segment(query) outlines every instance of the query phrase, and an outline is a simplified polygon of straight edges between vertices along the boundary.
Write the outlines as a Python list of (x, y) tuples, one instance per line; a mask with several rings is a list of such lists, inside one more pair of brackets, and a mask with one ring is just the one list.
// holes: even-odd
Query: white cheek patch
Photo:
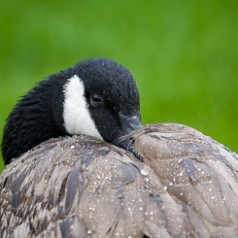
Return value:
[(67, 132), (72, 135), (77, 134), (83, 134), (92, 136), (97, 138), (102, 139), (100, 134), (96, 127), (95, 123), (90, 115), (86, 99), (84, 96), (84, 91), (85, 91), (83, 83), (80, 78), (76, 75), (72, 76), (64, 86), (64, 94), (65, 100), (64, 98), (63, 113), (64, 125)]

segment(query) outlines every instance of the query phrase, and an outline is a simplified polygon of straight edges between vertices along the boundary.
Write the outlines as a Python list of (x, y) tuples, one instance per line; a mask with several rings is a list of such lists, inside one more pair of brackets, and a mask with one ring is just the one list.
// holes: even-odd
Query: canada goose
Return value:
[(99, 143), (93, 137), (83, 136), (65, 137), (50, 140), (41, 144), (12, 162), (0, 176), (0, 237), (7, 237), (166, 237), (237, 237), (238, 231), (238, 156), (210, 138), (191, 128), (176, 124), (161, 124), (147, 126), (143, 132), (134, 134), (135, 146), (144, 161), (139, 160), (124, 150), (111, 144)]
[[(104, 58), (84, 61), (72, 68), (50, 77), (27, 94), (17, 105), (9, 117), (5, 128), (2, 149), (5, 162), (10, 163), (0, 177), (0, 237), (237, 237), (238, 231), (238, 157), (222, 145), (191, 128), (175, 124), (164, 124), (147, 126), (142, 132), (141, 127), (139, 107), (139, 95), (134, 81), (130, 73), (122, 66)], [(97, 139), (101, 139), (114, 144), (102, 143)], [(69, 137), (73, 134), (87, 134)], [(133, 154), (127, 153), (128, 148)], [(11, 162), (14, 157), (18, 158)]]
[(2, 145), (2, 152), (5, 164), (11, 163), (12, 158), (18, 157), (28, 150), (48, 139), (66, 135), (84, 134), (96, 137), (130, 150), (135, 153), (130, 138), (122, 140), (119, 138), (135, 130), (141, 130), (139, 94), (134, 80), (131, 74), (125, 67), (110, 60), (101, 58), (97, 58), (83, 61), (73, 67), (52, 76), (41, 82), (20, 100), (9, 117), (5, 127)]

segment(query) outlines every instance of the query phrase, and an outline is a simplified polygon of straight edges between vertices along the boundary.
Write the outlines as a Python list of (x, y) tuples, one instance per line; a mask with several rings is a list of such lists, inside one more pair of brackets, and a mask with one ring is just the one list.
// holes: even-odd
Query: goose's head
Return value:
[(140, 105), (138, 89), (134, 80), (130, 72), (123, 66), (110, 60), (101, 58), (97, 58), (83, 61), (71, 68), (49, 77), (48, 79), (41, 82), (20, 100), (9, 117), (4, 132), (2, 148), (4, 158), (6, 163), (9, 163), (13, 157), (17, 157), (38, 144), (50, 138), (70, 134), (68, 135), (86, 134), (108, 142), (129, 150), (133, 152), (133, 143), (131, 138), (122, 138), (126, 135), (134, 131), (142, 129), (140, 113)]

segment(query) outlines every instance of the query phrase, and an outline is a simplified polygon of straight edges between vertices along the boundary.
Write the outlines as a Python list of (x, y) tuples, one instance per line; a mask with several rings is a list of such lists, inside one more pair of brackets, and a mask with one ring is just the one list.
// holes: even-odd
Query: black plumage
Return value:
[[(66, 131), (63, 115), (64, 103), (67, 99), (64, 93), (65, 87), (69, 79), (76, 75), (83, 83), (85, 91), (82, 100), (84, 100), (88, 106), (88, 110), (95, 124), (97, 129), (104, 140), (118, 145), (127, 148), (131, 140), (124, 141), (120, 141), (119, 138), (132, 131), (141, 128), (140, 117), (140, 107), (138, 90), (134, 80), (131, 74), (125, 67), (110, 60), (101, 58), (94, 59), (83, 61), (73, 67), (52, 76), (41, 82), (20, 100), (9, 116), (4, 131), (2, 146), (3, 157), (6, 164), (10, 163), (11, 159), (19, 156), (28, 150), (48, 139), (71, 134)], [(90, 105), (90, 97), (99, 95), (103, 100), (103, 105), (99, 108)], [(136, 119), (131, 118), (136, 115)], [(78, 121), (78, 118), (73, 119)]]

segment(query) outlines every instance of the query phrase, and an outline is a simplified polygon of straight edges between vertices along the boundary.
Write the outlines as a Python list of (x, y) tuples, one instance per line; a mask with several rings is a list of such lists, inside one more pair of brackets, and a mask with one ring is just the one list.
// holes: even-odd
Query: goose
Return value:
[[(94, 59), (81, 62), (73, 68), (49, 77), (26, 95), (17, 105), (9, 117), (4, 132), (2, 148), (4, 159), (8, 165), (0, 175), (0, 237), (170, 237), (236, 237), (238, 233), (238, 156), (226, 147), (192, 128), (183, 125), (167, 123), (146, 126), (142, 129), (140, 118), (138, 90), (130, 73), (122, 66), (109, 60), (101, 59)], [(85, 115), (84, 120), (79, 119), (81, 115)], [(104, 95), (103, 87), (108, 87)], [(95, 90), (101, 85), (100, 90)], [(106, 115), (110, 115), (108, 121)]]

